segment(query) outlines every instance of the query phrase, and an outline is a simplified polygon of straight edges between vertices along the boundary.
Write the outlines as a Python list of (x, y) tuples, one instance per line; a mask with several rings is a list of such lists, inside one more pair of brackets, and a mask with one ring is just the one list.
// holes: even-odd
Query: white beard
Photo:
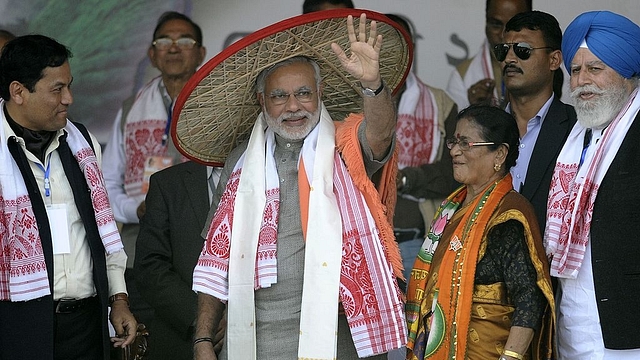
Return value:
[[(321, 102), (319, 98), (318, 103), (318, 107), (314, 113), (303, 110), (298, 111), (294, 113), (288, 112), (282, 114), (277, 119), (270, 116), (265, 106), (262, 109), (265, 120), (270, 128), (277, 134), (288, 140), (302, 140), (306, 138), (308, 134), (312, 131), (319, 122), (321, 107)], [(290, 118), (296, 118), (298, 117), (306, 117), (308, 120), (307, 125), (297, 128), (283, 126), (283, 121)]]
[[(578, 87), (571, 92), (571, 96), (574, 100), (578, 123), (585, 128), (601, 129), (607, 126), (618, 114), (628, 100), (629, 94), (625, 88), (621, 86), (613, 86), (607, 89), (601, 89), (594, 85), (587, 85)], [(593, 93), (598, 95), (594, 100), (582, 100), (579, 95), (586, 92)]]

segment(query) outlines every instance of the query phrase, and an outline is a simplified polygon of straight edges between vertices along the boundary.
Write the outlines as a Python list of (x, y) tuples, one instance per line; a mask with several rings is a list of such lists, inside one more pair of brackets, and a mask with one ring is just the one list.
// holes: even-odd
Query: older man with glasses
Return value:
[(188, 17), (178, 12), (166, 12), (159, 19), (148, 50), (148, 55), (152, 65), (160, 71), (160, 75), (149, 82), (134, 96), (125, 101), (114, 122), (111, 136), (104, 153), (105, 163), (104, 175), (110, 202), (116, 219), (122, 226), (121, 232), (123, 244), (128, 255), (127, 268), (127, 283), (130, 289), (132, 300), (132, 309), (142, 322), (149, 323), (151, 315), (149, 309), (139, 297), (134, 282), (135, 276), (133, 269), (135, 245), (139, 230), (139, 220), (145, 212), (145, 195), (148, 188), (148, 178), (153, 172), (185, 160), (179, 153), (168, 136), (171, 120), (171, 107), (179, 93), (204, 59), (206, 51), (202, 44), (202, 30)]

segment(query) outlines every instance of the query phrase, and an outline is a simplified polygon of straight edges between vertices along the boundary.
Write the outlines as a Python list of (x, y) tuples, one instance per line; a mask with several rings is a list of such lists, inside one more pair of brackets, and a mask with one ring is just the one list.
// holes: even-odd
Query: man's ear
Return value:
[(555, 50), (550, 53), (550, 70), (553, 71), (557, 70), (561, 65), (563, 61), (562, 52), (559, 50)]
[(262, 93), (256, 93), (257, 98), (262, 109), (264, 106), (264, 94)]
[(148, 49), (148, 56), (153, 67), (156, 68), (157, 68), (155, 56), (155, 50), (153, 46), (150, 46)]
[(9, 88), (9, 92), (11, 100), (12, 101), (17, 104), (20, 105), (25, 102), (25, 92), (28, 92), (28, 88), (27, 90), (21, 83), (17, 81), (14, 81), (10, 83)]
[(199, 49), (198, 53), (199, 55), (198, 65), (201, 65), (203, 62), (205, 58), (206, 54), (206, 49), (204, 46), (200, 46)]

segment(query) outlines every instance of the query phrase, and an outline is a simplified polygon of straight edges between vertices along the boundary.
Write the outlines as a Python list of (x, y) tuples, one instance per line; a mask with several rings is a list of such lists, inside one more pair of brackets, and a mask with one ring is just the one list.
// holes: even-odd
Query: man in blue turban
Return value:
[(625, 17), (605, 10), (582, 13), (566, 29), (562, 44), (566, 67), (570, 73), (571, 95), (575, 102), (578, 121), (569, 136), (557, 160), (549, 194), (545, 246), (551, 261), (551, 274), (558, 278), (557, 315), (558, 359), (640, 359), (640, 333), (637, 328), (640, 320), (640, 224), (637, 220), (640, 216), (640, 153), (638, 142), (640, 138), (640, 97), (638, 93), (640, 70), (640, 27)]

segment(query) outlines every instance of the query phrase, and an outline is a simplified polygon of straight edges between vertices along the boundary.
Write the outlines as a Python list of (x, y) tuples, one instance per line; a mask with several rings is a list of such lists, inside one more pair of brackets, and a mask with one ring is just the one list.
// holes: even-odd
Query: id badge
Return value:
[(168, 156), (151, 156), (146, 159), (145, 164), (143, 176), (142, 191), (145, 195), (148, 191), (149, 183), (150, 176), (156, 172), (164, 169), (173, 165), (173, 158)]
[(52, 204), (46, 206), (46, 210), (50, 226), (53, 249), (53, 254), (70, 254), (70, 249), (69, 232), (67, 214), (67, 208), (66, 204)]

